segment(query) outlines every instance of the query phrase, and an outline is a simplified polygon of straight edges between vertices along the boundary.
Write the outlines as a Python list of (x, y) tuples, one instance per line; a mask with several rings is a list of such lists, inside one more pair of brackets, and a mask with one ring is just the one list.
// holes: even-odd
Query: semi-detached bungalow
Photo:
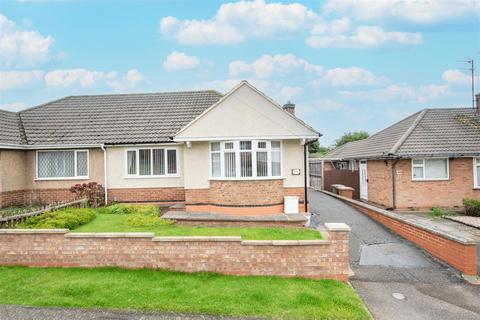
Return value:
[(300, 211), (305, 211), (305, 145), (319, 138), (319, 133), (294, 116), (294, 105), (281, 107), (247, 82), (243, 81), (225, 95), (212, 91), (171, 92), (167, 93), (70, 96), (16, 113), (0, 111), (0, 206), (36, 201), (48, 202), (73, 198), (69, 190), (73, 184), (94, 181), (100, 183), (106, 188), (107, 201), (130, 202), (185, 203), (185, 211), (248, 215), (267, 215), (284, 212), (284, 196), (299, 196)]
[(398, 210), (427, 209), (434, 207), (456, 208), (462, 206), (462, 198), (480, 198), (480, 95), (476, 95), (477, 108), (444, 108), (424, 109), (396, 123), (364, 140), (349, 143), (330, 152), (323, 159), (325, 169), (341, 168), (345, 170), (359, 170), (360, 199)]

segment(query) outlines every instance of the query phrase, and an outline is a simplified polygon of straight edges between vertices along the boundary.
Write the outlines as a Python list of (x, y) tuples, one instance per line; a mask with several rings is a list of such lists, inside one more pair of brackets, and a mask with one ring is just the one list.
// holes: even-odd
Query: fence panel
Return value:
[(321, 190), (322, 188), (322, 167), (321, 160), (317, 159), (309, 159), (309, 186), (315, 190)]
[(354, 189), (353, 194), (353, 199), (359, 199), (360, 195), (359, 190), (360, 192), (359, 171), (357, 170), (353, 171), (349, 170), (340, 170), (333, 168), (334, 169), (324, 170), (324, 188), (328, 191), (332, 191), (331, 184), (341, 184), (350, 187)]

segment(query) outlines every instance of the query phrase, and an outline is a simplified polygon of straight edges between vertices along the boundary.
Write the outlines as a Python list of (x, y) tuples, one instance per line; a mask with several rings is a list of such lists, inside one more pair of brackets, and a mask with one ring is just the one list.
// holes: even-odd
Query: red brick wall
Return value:
[(128, 235), (122, 234), (106, 234), (102, 236), (90, 234), (66, 234), (67, 230), (25, 230), (3, 229), (0, 233), (0, 265), (48, 266), (57, 267), (87, 267), (116, 266), (128, 268), (162, 268), (186, 272), (204, 271), (240, 275), (273, 275), (285, 277), (328, 278), (344, 281), (348, 280), (349, 265), (348, 254), (348, 231), (338, 231), (330, 230), (328, 240), (284, 241), (241, 241), (240, 237), (163, 237), (155, 238), (150, 234), (133, 233)]
[(379, 160), (368, 160), (367, 163), (368, 189), (368, 200), (374, 203), (380, 204), (385, 207), (392, 207), (392, 191), (391, 168), (392, 162), (388, 161), (386, 166), (385, 161)]
[(75, 199), (75, 194), (71, 193), (68, 189), (34, 189), (32, 190), (20, 190), (4, 192), (0, 193), (1, 202), (0, 203), (0, 207), (6, 207), (12, 205), (19, 205), (33, 203), (52, 204), (50, 203), (59, 202), (70, 201)]
[(299, 207), (300, 213), (304, 211), (304, 188), (283, 188), (283, 180), (276, 180), (253, 180), (231, 181), (223, 181), (219, 180), (211, 181), (209, 189), (185, 189), (186, 207), (187, 211), (197, 212), (201, 211), (205, 211), (223, 214), (242, 215), (264, 215), (282, 213), (284, 209), (283, 202), (283, 196), (299, 196)]
[(185, 201), (185, 191), (183, 188), (173, 187), (171, 188), (132, 188), (112, 189), (108, 189), (108, 195), (109, 201), (128, 202), (181, 202)]
[(411, 160), (402, 160), (397, 165), (397, 208), (409, 208), (430, 209), (433, 207), (463, 207), (462, 199), (467, 197), (480, 199), (480, 189), (473, 189), (473, 162), (472, 158), (455, 158), (449, 160), (449, 180), (445, 181), (411, 181)]
[(16, 191), (12, 191), (2, 192), (0, 194), (0, 208), (9, 206), (14, 205), (21, 205), (25, 203), (26, 199), (25, 190), (14, 190)]

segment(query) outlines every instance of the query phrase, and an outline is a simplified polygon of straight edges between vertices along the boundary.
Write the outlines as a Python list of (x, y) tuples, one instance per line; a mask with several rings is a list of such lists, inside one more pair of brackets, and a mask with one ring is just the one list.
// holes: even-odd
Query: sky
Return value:
[[(474, 59), (480, 68), (480, 0), (416, 0), (264, 1), (96, 1), (0, 0), (0, 110), (17, 111), (71, 95), (215, 89), (225, 94), (244, 78), (280, 104), (290, 101), (296, 104), (296, 114), (323, 134), (320, 145), (329, 146), (345, 132), (363, 130), (372, 134), (421, 109), (431, 107), (471, 107), (471, 83), (467, 60)], [(480, 89), (480, 76), (476, 80)]]

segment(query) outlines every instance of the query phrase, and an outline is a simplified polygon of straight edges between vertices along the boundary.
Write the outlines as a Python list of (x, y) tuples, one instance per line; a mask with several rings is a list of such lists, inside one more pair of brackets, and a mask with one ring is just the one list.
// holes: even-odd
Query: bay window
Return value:
[(128, 149), (126, 152), (126, 177), (158, 177), (172, 175), (176, 175), (178, 172), (178, 164), (177, 149), (169, 148), (140, 148), (136, 149)]
[(449, 163), (448, 158), (432, 158), (430, 159), (412, 159), (412, 180), (449, 180), (449, 168), (448, 170)]
[(474, 188), (480, 188), (480, 158), (475, 158), (473, 159), (474, 163), (474, 170), (473, 168), (474, 176)]
[(280, 177), (282, 173), (281, 166), (281, 145), (280, 141), (241, 140), (237, 141), (214, 142), (210, 143), (210, 174), (212, 178), (221, 178), (244, 179), (259, 178)]
[(54, 150), (50, 151), (37, 151), (37, 179), (88, 179), (89, 170), (88, 163), (88, 150)]

